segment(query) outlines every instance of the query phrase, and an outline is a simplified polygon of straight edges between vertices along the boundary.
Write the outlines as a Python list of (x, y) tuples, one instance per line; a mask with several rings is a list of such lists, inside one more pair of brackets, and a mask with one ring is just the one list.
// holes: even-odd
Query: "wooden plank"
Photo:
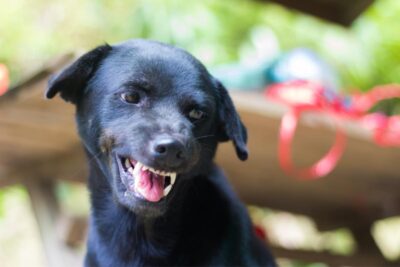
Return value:
[[(72, 119), (69, 124), (61, 125), (55, 125), (43, 126), (39, 124), (29, 123), (20, 123), (13, 121), (9, 121), (7, 122), (3, 120), (0, 127), (1, 131), (0, 138), (0, 143), (4, 139), (4, 145), (10, 144), (13, 145), (18, 145), (19, 142), (30, 142), (39, 144), (46, 148), (46, 146), (51, 147), (57, 146), (61, 146), (64, 144), (68, 144), (77, 140), (76, 131)], [(10, 143), (12, 139), (17, 139), (14, 144)]]
[[(11, 169), (18, 169), (18, 166), (23, 166), (28, 162), (37, 160), (39, 158), (58, 153), (65, 153), (72, 142), (77, 143), (76, 131), (74, 127), (74, 120), (73, 116), (74, 106), (66, 104), (58, 99), (54, 101), (46, 101), (44, 98), (44, 92), (47, 82), (48, 76), (55, 71), (61, 68), (72, 59), (72, 55), (67, 55), (59, 58), (48, 64), (41, 70), (30, 78), (10, 90), (0, 98), (0, 112), (2, 115), (0, 118), (0, 152), (2, 156), (0, 159), (0, 174), (9, 173)], [(9, 177), (9, 181), (14, 180)]]
[(65, 149), (64, 153), (54, 154), (47, 154), (46, 156), (38, 157), (29, 161), (20, 162), (5, 169), (0, 168), (0, 188), (15, 183), (22, 183), (27, 179), (31, 180), (40, 179), (43, 177), (51, 177), (47, 179), (56, 179), (81, 182), (85, 182), (87, 175), (87, 160), (79, 143), (77, 143)]
[(53, 73), (67, 65), (76, 56), (72, 53), (67, 53), (56, 58), (44, 64), (43, 68), (37, 72), (31, 75), (20, 83), (18, 85), (14, 86), (3, 95), (0, 98), (0, 104), (3, 105), (7, 103), (12, 102), (19, 96), (29, 94), (29, 90), (26, 89), (36, 85), (41, 82), (47, 82), (47, 78)]
[(58, 112), (54, 112), (54, 108), (48, 111), (45, 110), (47, 105), (50, 101), (43, 100), (44, 105), (36, 106), (30, 109), (23, 105), (16, 104), (11, 107), (4, 109), (0, 106), (0, 111), (2, 115), (0, 118), (0, 127), (2, 128), (4, 124), (12, 124), (16, 125), (18, 124), (31, 126), (36, 126), (61, 129), (69, 131), (73, 131), (75, 129), (74, 116), (74, 109), (72, 105), (64, 104), (62, 105), (63, 109)]
[(382, 267), (387, 266), (398, 266), (397, 264), (386, 261), (382, 259), (379, 255), (369, 254), (356, 254), (347, 256), (339, 255), (335, 255), (325, 252), (310, 251), (298, 250), (292, 250), (281, 248), (273, 247), (271, 248), (273, 255), (277, 258), (283, 258), (302, 261), (306, 263), (324, 263), (330, 266), (378, 266)]
[[(6, 147), (0, 147), (0, 155), (2, 155), (0, 162), (0, 174), (3, 173), (8, 172), (11, 170), (23, 168), (28, 165), (34, 164), (40, 159), (45, 162), (49, 157), (50, 154), (54, 156), (55, 152), (54, 150), (46, 150), (41, 148), (37, 150), (33, 149), (21, 149), (20, 146), (17, 150), (14, 146), (14, 150), (10, 145)], [(61, 153), (65, 154), (64, 151), (57, 151), (57, 153)], [(0, 180), (5, 177), (0, 176)]]
[(24, 182), (19, 179), (14, 177), (10, 177), (1, 172), (0, 173), (0, 177), (3, 177), (0, 180), (0, 189), (3, 188), (14, 185), (18, 184), (22, 184), (20, 183)]
[(9, 108), (0, 109), (0, 113), (4, 115), (0, 119), (0, 147), (10, 146), (16, 150), (27, 150), (32, 149), (38, 151), (49, 149), (49, 153), (52, 152), (62, 151), (64, 146), (77, 141), (76, 129), (74, 121), (73, 110), (69, 105), (62, 103), (63, 110), (60, 116), (52, 110), (45, 112), (42, 106), (38, 107), (34, 110), (30, 110), (25, 107), (19, 107), (15, 105)]
[[(44, 95), (46, 90), (48, 77), (46, 77), (42, 80), (38, 81), (34, 84), (29, 87), (24, 88), (27, 90), (19, 90), (19, 93), (14, 95), (8, 101), (4, 101), (0, 102), (0, 112), (5, 113), (10, 109), (13, 110), (13, 109), (30, 110), (35, 111), (48, 112), (62, 116), (66, 116), (71, 113), (66, 113), (66, 111), (73, 111), (74, 109), (73, 105), (67, 104), (64, 101), (57, 97), (51, 100), (47, 100)], [(1, 97), (0, 99), (6, 99), (6, 95)]]
[(33, 145), (36, 151), (46, 150), (46, 149), (59, 151), (61, 149), (65, 146), (77, 141), (78, 139), (75, 127), (72, 122), (64, 125), (64, 129), (61, 125), (47, 124), (42, 125), (34, 122), (21, 124), (12, 120), (11, 121), (7, 121), (0, 119), (0, 132), (1, 130), (0, 139), (0, 150), (7, 147), (11, 147), (15, 150), (21, 149), (26, 151), (30, 149), (26, 145)]
[(38, 132), (32, 131), (28, 133), (17, 129), (7, 128), (3, 128), (0, 137), (0, 142), (3, 146), (8, 145), (12, 146), (16, 149), (48, 150), (52, 153), (56, 152), (63, 152), (65, 147), (69, 145), (71, 141), (70, 139), (63, 139), (53, 135), (47, 135), (42, 132)]

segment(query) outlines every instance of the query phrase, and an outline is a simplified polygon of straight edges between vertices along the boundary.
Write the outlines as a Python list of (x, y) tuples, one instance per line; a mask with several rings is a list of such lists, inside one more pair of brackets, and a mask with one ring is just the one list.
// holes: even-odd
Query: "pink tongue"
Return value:
[(135, 191), (139, 193), (147, 200), (151, 202), (158, 202), (164, 195), (163, 191), (164, 189), (164, 177), (158, 175), (146, 170), (147, 171), (140, 170), (138, 174), (135, 178), (134, 184), (135, 190)]

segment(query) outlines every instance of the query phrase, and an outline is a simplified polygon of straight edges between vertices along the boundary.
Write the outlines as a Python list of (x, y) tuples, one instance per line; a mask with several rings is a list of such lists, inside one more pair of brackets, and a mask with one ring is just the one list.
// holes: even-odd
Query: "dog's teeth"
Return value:
[(125, 162), (125, 166), (128, 170), (131, 166), (131, 164), (128, 158), (126, 158)]
[(132, 167), (129, 167), (128, 170), (128, 172), (132, 174), (133, 176), (134, 170)]
[(161, 174), (159, 175), (166, 176), (166, 172), (162, 171), (158, 173)]
[(143, 164), (139, 162), (137, 162), (134, 168), (132, 175), (135, 177), (138, 175), (143, 166)]
[(142, 169), (144, 171), (148, 170), (150, 168), (146, 166), (143, 166)]
[(163, 194), (164, 192), (164, 197), (166, 197), (168, 195), (172, 188), (172, 185), (169, 185), (164, 189)]
[(172, 188), (172, 184), (173, 186), (176, 180), (176, 173), (172, 173), (170, 176), (170, 184)]

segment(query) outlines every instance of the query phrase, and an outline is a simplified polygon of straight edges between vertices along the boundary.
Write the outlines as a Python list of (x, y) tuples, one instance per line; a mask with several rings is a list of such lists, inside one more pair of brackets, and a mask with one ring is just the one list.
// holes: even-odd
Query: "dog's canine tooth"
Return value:
[(129, 159), (127, 157), (125, 160), (125, 167), (128, 169), (132, 166)]
[(143, 166), (143, 164), (139, 162), (137, 162), (134, 168), (132, 175), (135, 177), (139, 174), (140, 171)]
[(128, 170), (129, 173), (133, 175), (134, 171), (135, 170), (131, 167), (129, 167)]
[(170, 176), (170, 182), (171, 188), (173, 184), (174, 186), (174, 182), (175, 184), (177, 174), (175, 173), (170, 173), (172, 174), (168, 176)]
[(168, 195), (172, 188), (172, 185), (169, 185), (164, 189), (163, 194), (164, 192), (164, 197), (166, 197)]
[(149, 169), (150, 168), (144, 165), (142, 168), (143, 171), (145, 171)]

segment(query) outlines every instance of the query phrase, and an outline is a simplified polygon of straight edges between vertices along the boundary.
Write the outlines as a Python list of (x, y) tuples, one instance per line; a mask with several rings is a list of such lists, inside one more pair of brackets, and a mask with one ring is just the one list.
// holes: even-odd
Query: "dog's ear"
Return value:
[(107, 54), (111, 51), (112, 47), (106, 44), (107, 45), (100, 46), (90, 51), (79, 58), (75, 62), (68, 66), (58, 73), (54, 75), (49, 79), (48, 86), (47, 90), (45, 94), (46, 98), (50, 99), (54, 97), (58, 92), (65, 101), (76, 104), (79, 95), (86, 85), (87, 82), (95, 72), (101, 60), (105, 58)]
[(225, 141), (232, 140), (235, 147), (236, 153), (239, 159), (243, 161), (248, 158), (248, 152), (246, 144), (247, 142), (247, 133), (246, 129), (241, 120), (226, 89), (219, 81), (214, 79), (216, 86), (218, 94), (219, 100), (218, 115), (219, 119), (218, 140), (221, 141)]

